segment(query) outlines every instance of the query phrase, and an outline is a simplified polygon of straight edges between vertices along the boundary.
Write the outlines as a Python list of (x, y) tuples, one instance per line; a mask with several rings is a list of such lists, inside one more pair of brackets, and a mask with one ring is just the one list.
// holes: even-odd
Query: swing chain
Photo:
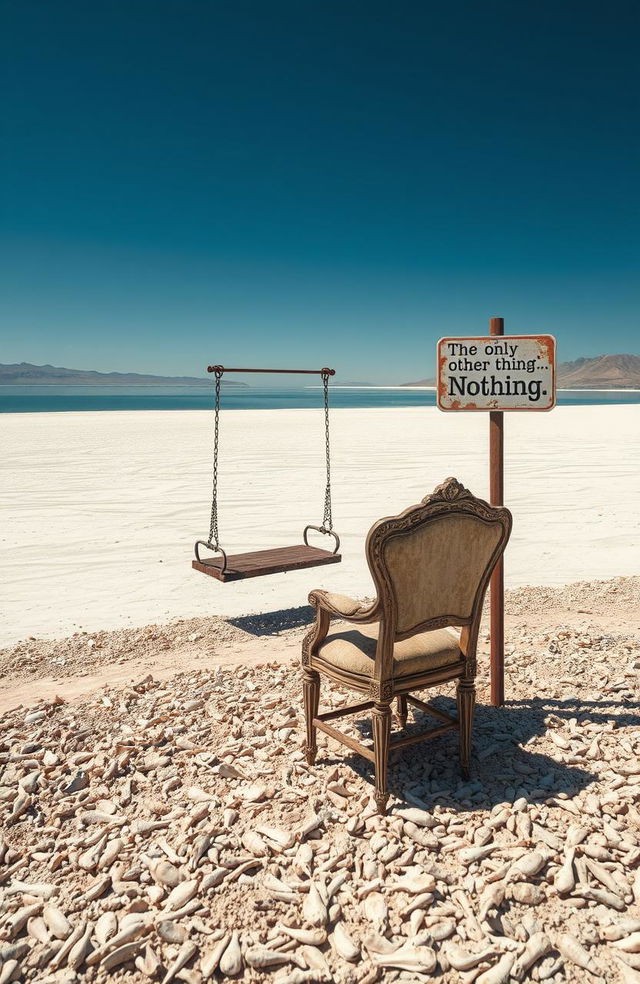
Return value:
[[(224, 370), (221, 366), (211, 367), (215, 373), (214, 437), (213, 452), (212, 505), (208, 542), (198, 541), (204, 546), (216, 551), (220, 551), (223, 555), (224, 564), (222, 570), (226, 568), (226, 556), (220, 547), (219, 538), (217, 493), (218, 475), (219, 429), (221, 381)], [(307, 541), (307, 529), (316, 529), (322, 533), (330, 533), (336, 540), (335, 553), (339, 547), (339, 540), (333, 530), (331, 494), (330, 428), (329, 421), (329, 386), (330, 370), (322, 370), (324, 398), (326, 469), (326, 482), (322, 527), (306, 527), (304, 535), (305, 545)], [(197, 546), (196, 543), (196, 556), (199, 561)]]
[(331, 534), (332, 526), (331, 479), (330, 440), (329, 415), (329, 371), (323, 371), (322, 375), (324, 395), (325, 437), (326, 461), (326, 481), (324, 509), (322, 528)]
[(213, 466), (213, 475), (212, 504), (209, 537), (209, 544), (213, 550), (219, 550), (218, 510), (217, 503), (218, 459), (219, 429), (220, 399), (220, 389), (221, 385), (222, 371), (216, 368), (215, 373), (215, 396)]

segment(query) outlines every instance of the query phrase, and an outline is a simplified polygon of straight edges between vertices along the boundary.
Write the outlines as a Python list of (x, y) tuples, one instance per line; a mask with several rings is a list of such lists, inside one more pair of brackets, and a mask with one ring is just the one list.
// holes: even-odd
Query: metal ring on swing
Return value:
[(201, 545), (213, 551), (221, 554), (223, 559), (223, 563), (220, 571), (223, 575), (227, 569), (227, 553), (219, 546), (217, 546), (209, 542), (201, 540), (197, 540), (194, 545), (194, 551), (196, 559), (200, 565), (204, 563), (199, 554), (199, 546)]
[(316, 531), (324, 535), (329, 535), (333, 537), (336, 544), (332, 553), (337, 555), (340, 545), (340, 538), (335, 532), (324, 527), (312, 525), (307, 525), (303, 532), (303, 538), (306, 546), (310, 546), (307, 535), (309, 530)]

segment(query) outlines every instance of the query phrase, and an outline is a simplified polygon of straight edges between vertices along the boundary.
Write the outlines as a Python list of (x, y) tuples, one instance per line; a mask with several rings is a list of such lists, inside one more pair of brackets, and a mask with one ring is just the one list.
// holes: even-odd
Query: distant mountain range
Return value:
[[(559, 363), (557, 369), (557, 383), (559, 388), (572, 389), (640, 389), (640, 356), (628, 354), (612, 354), (591, 358), (580, 358), (571, 362)], [(402, 384), (407, 387), (414, 386), (435, 387), (437, 381), (433, 378)]]
[[(0, 365), (0, 384), (33, 385), (62, 385), (144, 387), (169, 386), (203, 387), (211, 377), (190, 377), (186, 376), (170, 377), (133, 373), (124, 373), (114, 372), (106, 373), (95, 371), (70, 369), (48, 365), (39, 366), (23, 362), (19, 364)], [(246, 383), (223, 379), (223, 386), (246, 387)]]
[[(210, 379), (206, 374), (201, 377), (179, 376), (175, 377), (143, 374), (70, 369), (48, 365), (39, 366), (24, 362), (19, 364), (0, 365), (0, 384), (30, 385), (67, 385), (129, 387), (156, 387), (167, 386), (202, 387)], [(590, 358), (580, 358), (571, 362), (565, 362), (558, 365), (558, 387), (570, 389), (640, 389), (640, 356), (628, 354), (614, 354)], [(402, 384), (407, 387), (434, 387), (436, 383), (434, 377)], [(223, 386), (247, 387), (247, 384), (231, 379), (223, 379)], [(335, 379), (335, 385), (365, 386), (371, 384), (350, 382)]]
[(364, 387), (366, 388), (373, 387), (376, 385), (369, 382), (364, 381), (348, 380), (343, 380), (336, 377), (332, 385), (339, 387)]
[(640, 356), (628, 354), (606, 355), (588, 359), (582, 357), (574, 361), (560, 364), (558, 368), (558, 381), (561, 386), (567, 388), (591, 388), (595, 389), (640, 388)]

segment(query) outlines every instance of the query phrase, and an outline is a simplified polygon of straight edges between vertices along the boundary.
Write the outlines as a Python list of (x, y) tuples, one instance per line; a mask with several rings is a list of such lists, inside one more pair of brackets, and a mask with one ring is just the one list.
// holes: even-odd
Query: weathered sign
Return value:
[(447, 337), (439, 339), (437, 351), (437, 404), (443, 411), (550, 410), (555, 406), (555, 338), (549, 335), (494, 335), (478, 337)]

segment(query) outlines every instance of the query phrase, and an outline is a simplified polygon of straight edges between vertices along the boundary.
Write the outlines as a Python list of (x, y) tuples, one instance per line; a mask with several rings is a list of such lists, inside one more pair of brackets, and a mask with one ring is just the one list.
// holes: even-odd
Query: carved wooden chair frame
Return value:
[[(397, 516), (380, 519), (371, 529), (366, 540), (366, 556), (377, 592), (376, 600), (368, 606), (318, 589), (309, 595), (309, 601), (316, 609), (316, 622), (302, 642), (303, 689), (306, 724), (306, 759), (312, 765), (317, 755), (316, 728), (373, 762), (375, 769), (375, 797), (379, 813), (385, 813), (387, 799), (387, 762), (389, 752), (457, 729), (459, 733), (461, 767), (464, 776), (469, 776), (472, 728), (475, 700), (476, 651), (484, 598), (491, 574), (506, 546), (511, 532), (512, 518), (508, 509), (494, 507), (474, 496), (454, 478), (449, 478), (418, 504), (410, 507)], [(428, 619), (403, 633), (397, 633), (397, 605), (383, 549), (390, 538), (400, 536), (446, 514), (457, 514), (475, 517), (489, 524), (501, 524), (502, 530), (498, 542), (479, 580), (470, 617), (454, 612)], [(332, 617), (356, 624), (380, 622), (372, 677), (366, 676), (337, 667), (323, 660), (318, 651), (328, 632)], [(461, 627), (460, 659), (454, 663), (393, 679), (394, 643), (420, 633), (448, 626)], [(319, 715), (320, 673), (340, 684), (367, 695), (368, 700)], [(413, 696), (412, 692), (457, 679), (458, 718), (454, 718)], [(416, 735), (391, 738), (391, 701), (397, 700), (397, 717), (402, 728), (407, 724), (408, 703), (435, 718), (439, 726)], [(372, 713), (373, 750), (333, 727), (329, 721), (370, 709)]]

